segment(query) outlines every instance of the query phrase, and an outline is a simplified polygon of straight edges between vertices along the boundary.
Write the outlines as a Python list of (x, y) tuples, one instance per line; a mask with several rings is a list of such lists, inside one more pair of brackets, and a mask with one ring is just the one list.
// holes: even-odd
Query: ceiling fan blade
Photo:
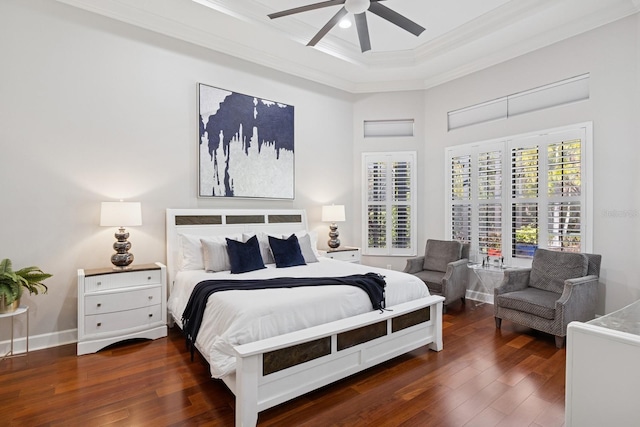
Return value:
[(332, 6), (344, 4), (346, 0), (330, 0), (307, 5), (278, 12), (274, 13), (268, 15), (269, 18), (273, 19), (313, 10), (319, 9)]
[(315, 46), (348, 12), (343, 6), (323, 27), (312, 39), (306, 46)]
[(419, 36), (425, 29), (425, 28), (407, 18), (400, 14), (377, 2), (371, 2), (370, 6), (368, 10), (373, 13), (390, 22), (417, 36)]
[(371, 50), (371, 46), (366, 15), (364, 12), (359, 14), (354, 15), (359, 40), (361, 49), (361, 52), (365, 52)]

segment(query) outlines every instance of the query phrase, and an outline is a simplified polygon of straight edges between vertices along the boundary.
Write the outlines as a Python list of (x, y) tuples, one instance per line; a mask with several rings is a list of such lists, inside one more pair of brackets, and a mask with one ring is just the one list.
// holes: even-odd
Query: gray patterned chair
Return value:
[(494, 290), (494, 308), (496, 327), (500, 329), (502, 320), (506, 319), (555, 336), (556, 347), (563, 348), (568, 324), (571, 320), (585, 322), (595, 318), (601, 255), (552, 251), (538, 248), (533, 256), (532, 268), (505, 270), (502, 285)]
[(460, 298), (464, 304), (468, 278), (467, 266), (469, 254), (469, 244), (456, 241), (448, 241), (429, 239), (426, 244), (425, 255), (408, 259), (404, 272), (412, 274), (421, 279), (427, 286), (431, 294), (444, 296), (443, 309), (446, 313), (446, 306)]

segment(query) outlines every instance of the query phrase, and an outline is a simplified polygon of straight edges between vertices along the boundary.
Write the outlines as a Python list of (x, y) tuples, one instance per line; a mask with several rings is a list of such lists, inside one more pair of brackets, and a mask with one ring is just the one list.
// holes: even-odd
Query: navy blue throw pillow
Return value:
[(294, 233), (286, 239), (280, 239), (269, 235), (269, 242), (276, 264), (276, 268), (288, 267), (302, 265), (306, 265), (305, 260), (302, 254), (300, 246), (296, 235)]
[(244, 243), (232, 239), (226, 238), (227, 244), (227, 253), (228, 251), (231, 267), (231, 273), (234, 274), (243, 273), (266, 268), (262, 259), (258, 240), (255, 235)]

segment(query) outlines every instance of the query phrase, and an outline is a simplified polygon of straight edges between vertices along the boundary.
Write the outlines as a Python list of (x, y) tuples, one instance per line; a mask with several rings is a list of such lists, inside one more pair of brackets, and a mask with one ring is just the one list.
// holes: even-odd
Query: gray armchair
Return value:
[(598, 280), (602, 255), (551, 251), (539, 248), (534, 254), (532, 268), (505, 270), (502, 285), (494, 290), (494, 309), (496, 326), (499, 330), (503, 318), (555, 336), (556, 347), (563, 348), (568, 324), (571, 320), (585, 322), (595, 318), (595, 314), (598, 290)]
[(444, 296), (443, 309), (446, 313), (446, 306), (460, 298), (464, 304), (468, 278), (467, 266), (469, 254), (469, 244), (456, 241), (446, 241), (429, 239), (426, 244), (425, 255), (408, 259), (404, 272), (415, 275), (425, 283), (431, 294)]

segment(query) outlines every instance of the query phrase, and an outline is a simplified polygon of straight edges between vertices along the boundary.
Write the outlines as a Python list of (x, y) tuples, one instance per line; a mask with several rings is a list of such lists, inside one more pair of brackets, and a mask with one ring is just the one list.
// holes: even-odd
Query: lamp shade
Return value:
[(116, 226), (120, 227), (133, 226), (138, 226), (142, 225), (141, 214), (141, 202), (102, 202), (101, 207), (100, 226)]
[(322, 221), (327, 222), (341, 222), (345, 221), (345, 209), (344, 205), (331, 205), (329, 206), (323, 206), (322, 211)]

